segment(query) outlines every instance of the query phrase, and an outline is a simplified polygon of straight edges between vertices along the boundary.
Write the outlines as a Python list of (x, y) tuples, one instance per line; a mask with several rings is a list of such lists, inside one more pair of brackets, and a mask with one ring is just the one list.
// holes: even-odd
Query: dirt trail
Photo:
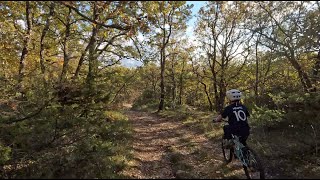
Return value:
[(245, 179), (244, 174), (240, 164), (236, 161), (226, 165), (223, 161), (222, 153), (219, 142), (210, 141), (205, 137), (203, 133), (199, 133), (182, 124), (182, 122), (171, 119), (161, 118), (156, 115), (143, 112), (128, 111), (127, 114), (133, 126), (134, 130), (133, 152), (134, 160), (131, 165), (124, 173), (128, 178), (141, 179), (162, 179), (167, 178), (171, 179), (176, 178), (213, 178), (217, 179), (230, 178), (238, 178)]

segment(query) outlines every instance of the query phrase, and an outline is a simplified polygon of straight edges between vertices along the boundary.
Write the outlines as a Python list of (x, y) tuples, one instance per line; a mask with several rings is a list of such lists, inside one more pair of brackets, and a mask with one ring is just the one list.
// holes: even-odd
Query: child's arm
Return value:
[(220, 113), (214, 120), (213, 118), (213, 122), (221, 122), (222, 121), (222, 117)]

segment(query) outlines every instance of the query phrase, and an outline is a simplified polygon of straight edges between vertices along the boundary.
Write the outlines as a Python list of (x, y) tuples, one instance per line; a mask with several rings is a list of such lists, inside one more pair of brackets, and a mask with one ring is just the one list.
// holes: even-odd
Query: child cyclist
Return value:
[(238, 90), (236, 89), (232, 89), (228, 91), (227, 90), (226, 95), (229, 101), (229, 105), (228, 106), (224, 108), (223, 112), (214, 119), (213, 118), (213, 122), (221, 122), (223, 117), (228, 119), (228, 124), (223, 127), (224, 132), (224, 136), (223, 138), (227, 146), (231, 146), (232, 142), (230, 139), (232, 138), (231, 134), (233, 134), (239, 136), (239, 140), (243, 145), (247, 146), (246, 141), (250, 133), (250, 127), (248, 123), (248, 117), (250, 116), (248, 111), (246, 107), (242, 105), (240, 101), (242, 97), (242, 93)]

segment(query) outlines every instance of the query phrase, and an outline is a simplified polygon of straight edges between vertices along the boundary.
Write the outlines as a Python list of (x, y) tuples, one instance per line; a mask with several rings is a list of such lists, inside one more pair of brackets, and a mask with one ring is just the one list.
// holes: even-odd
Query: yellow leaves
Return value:
[(108, 37), (107, 31), (105, 31), (104, 30), (103, 35), (105, 38)]
[(59, 58), (57, 59), (57, 63), (59, 66), (63, 66), (64, 61), (63, 58)]

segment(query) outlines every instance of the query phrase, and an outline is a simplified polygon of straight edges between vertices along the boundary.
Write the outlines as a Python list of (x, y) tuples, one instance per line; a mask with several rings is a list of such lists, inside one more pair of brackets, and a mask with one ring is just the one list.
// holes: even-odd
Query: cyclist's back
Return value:
[(226, 139), (230, 139), (232, 138), (231, 134), (235, 135), (240, 136), (239, 139), (242, 144), (246, 145), (246, 140), (248, 137), (250, 133), (250, 128), (248, 122), (248, 118), (250, 115), (246, 107), (240, 103), (240, 100), (242, 96), (242, 93), (238, 90), (234, 89), (229, 90), (226, 94), (231, 104), (224, 108), (223, 112), (213, 121), (221, 121), (222, 118), (228, 118), (228, 123), (229, 125), (224, 126), (224, 138)]
[(234, 134), (238, 136), (241, 136), (240, 139), (243, 142), (241, 143), (245, 143), (244, 141), (246, 140), (249, 135), (250, 128), (248, 122), (249, 113), (246, 107), (239, 102), (235, 102), (226, 107), (221, 115), (222, 115), (222, 118), (228, 118), (228, 122), (229, 126), (226, 128), (230, 128), (227, 131), (226, 135), (226, 139), (230, 139), (231, 138), (231, 134)]

